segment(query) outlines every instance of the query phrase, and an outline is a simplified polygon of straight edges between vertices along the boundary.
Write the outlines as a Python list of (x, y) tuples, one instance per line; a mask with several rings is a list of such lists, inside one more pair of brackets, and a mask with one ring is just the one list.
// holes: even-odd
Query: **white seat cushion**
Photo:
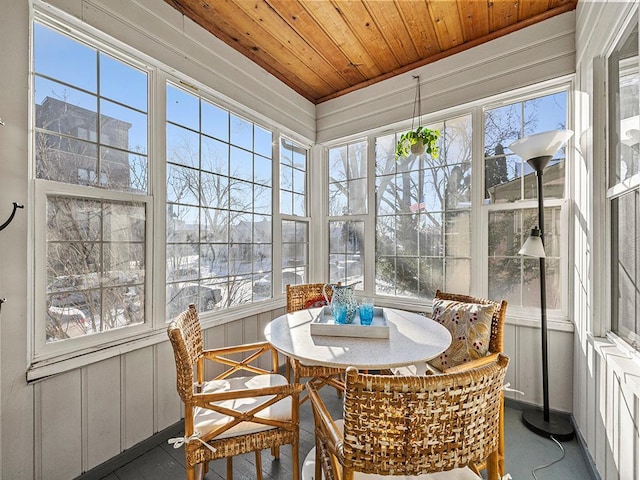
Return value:
[(437, 374), (442, 373), (434, 367), (426, 363), (421, 363), (414, 365), (408, 365), (406, 366), (393, 368), (391, 369), (394, 375), (403, 376), (420, 376), (430, 374)]
[[(470, 468), (466, 467), (456, 469), (446, 472), (440, 472), (427, 474), (416, 476), (388, 476), (373, 474), (367, 474), (356, 472), (354, 475), (354, 480), (482, 480), (482, 477), (477, 476)], [(303, 463), (301, 480), (314, 480), (315, 472), (315, 447), (310, 450)]]
[[(289, 384), (284, 376), (276, 374), (265, 374), (249, 377), (240, 377), (206, 382), (202, 389), (203, 393), (207, 393), (262, 388)], [(202, 435), (233, 420), (233, 418), (205, 408), (197, 407), (194, 412), (194, 429)], [(287, 397), (259, 412), (255, 417), (284, 421), (291, 419), (291, 397)], [(252, 398), (244, 398), (219, 402), (214, 404), (234, 410), (245, 412), (269, 400), (273, 396), (264, 396)], [(252, 422), (242, 422), (215, 438), (225, 438), (268, 430), (276, 427)]]

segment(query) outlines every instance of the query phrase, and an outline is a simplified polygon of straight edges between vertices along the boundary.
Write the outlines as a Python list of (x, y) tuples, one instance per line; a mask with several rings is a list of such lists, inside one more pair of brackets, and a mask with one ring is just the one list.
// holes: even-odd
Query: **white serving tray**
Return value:
[(335, 319), (329, 306), (324, 306), (314, 320), (310, 323), (310, 335), (344, 336), (348, 337), (389, 338), (389, 330), (384, 309), (380, 307), (374, 307), (374, 317), (371, 325), (361, 325), (359, 315), (357, 311), (353, 323), (349, 324), (336, 324)]

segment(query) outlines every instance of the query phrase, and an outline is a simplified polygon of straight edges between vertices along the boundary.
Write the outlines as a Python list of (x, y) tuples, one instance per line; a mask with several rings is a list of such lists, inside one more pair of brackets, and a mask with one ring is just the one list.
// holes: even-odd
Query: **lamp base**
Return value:
[(539, 435), (549, 438), (552, 436), (559, 441), (568, 441), (572, 439), (574, 435), (574, 429), (570, 421), (564, 416), (560, 414), (549, 413), (549, 421), (545, 421), (543, 411), (538, 409), (530, 409), (522, 411), (522, 420), (524, 425), (530, 430)]

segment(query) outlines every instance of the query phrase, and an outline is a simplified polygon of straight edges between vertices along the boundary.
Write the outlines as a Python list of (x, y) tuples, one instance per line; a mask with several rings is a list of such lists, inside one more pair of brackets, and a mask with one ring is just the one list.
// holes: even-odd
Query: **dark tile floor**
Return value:
[[(537, 470), (532, 474), (533, 469), (548, 464), (561, 457), (563, 453), (553, 441), (538, 436), (525, 429), (520, 420), (520, 411), (513, 407), (507, 407), (505, 425), (506, 447), (506, 469), (513, 480), (538, 479), (588, 480), (593, 477), (577, 440), (562, 443), (566, 453), (564, 458), (551, 466)], [(183, 448), (176, 449), (164, 442), (101, 478), (107, 480), (172, 480), (185, 478), (184, 459)], [(273, 461), (268, 449), (262, 453), (262, 467), (265, 480), (288, 480), (292, 478), (291, 447), (282, 447), (280, 460)], [(314, 445), (313, 426), (313, 419), (309, 402), (305, 402), (301, 408), (301, 432), (300, 455), (301, 463)], [(255, 479), (255, 463), (253, 454), (234, 457), (234, 479), (243, 480)], [(321, 393), (334, 418), (341, 418), (341, 399), (336, 395), (334, 390), (325, 388)], [(222, 460), (210, 462), (210, 469), (205, 478), (209, 480), (220, 480), (226, 477), (226, 462)]]

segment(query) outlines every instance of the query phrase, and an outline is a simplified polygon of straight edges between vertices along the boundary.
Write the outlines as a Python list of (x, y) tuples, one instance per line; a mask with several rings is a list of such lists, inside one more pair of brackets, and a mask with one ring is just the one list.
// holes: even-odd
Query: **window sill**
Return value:
[[(31, 364), (26, 373), (27, 384), (47, 379), (52, 376), (79, 368), (156, 344), (168, 341), (165, 324), (157, 329), (111, 343), (96, 346), (87, 351), (70, 353), (38, 361)], [(202, 330), (204, 330), (245, 318), (283, 308), (283, 298), (264, 301), (254, 304), (238, 306), (233, 309), (201, 314), (200, 317)]]
[[(541, 321), (539, 311), (507, 307), (507, 313), (506, 324), (539, 329)], [(429, 316), (431, 315), (431, 300), (413, 301), (407, 298), (407, 301), (403, 301), (381, 298), (376, 300), (376, 305), (389, 308), (397, 308), (417, 312), (422, 312)], [(547, 312), (547, 326), (548, 330), (552, 331), (575, 332), (575, 325), (568, 317)]]
[[(532, 314), (524, 312), (515, 312), (514, 314), (510, 314), (507, 308), (507, 313), (506, 324), (521, 327), (535, 328), (540, 329), (541, 327), (541, 322), (540, 313), (538, 312)], [(573, 322), (566, 317), (547, 315), (547, 330), (552, 331), (571, 332), (575, 332), (575, 326)]]
[(631, 389), (635, 395), (640, 396), (640, 354), (624, 343), (620, 338), (613, 334), (609, 333), (606, 337), (594, 337), (589, 333), (589, 339), (593, 344), (594, 349), (602, 358), (605, 365), (613, 371), (618, 383)]

